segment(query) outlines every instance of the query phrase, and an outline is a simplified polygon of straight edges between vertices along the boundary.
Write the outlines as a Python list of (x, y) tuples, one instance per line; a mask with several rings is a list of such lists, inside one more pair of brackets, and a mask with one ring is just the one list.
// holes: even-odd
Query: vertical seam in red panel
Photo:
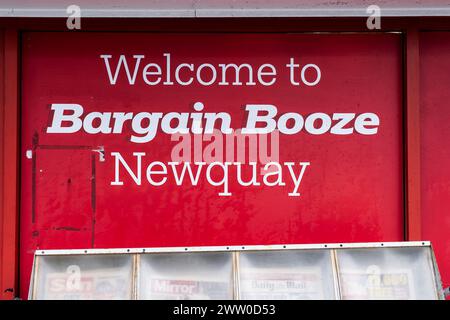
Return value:
[[(3, 213), (4, 215), (3, 201), (4, 185), (3, 187), (4, 175), (3, 167), (4, 159), (4, 146), (3, 142), (4, 130), (4, 92), (5, 77), (4, 48), (4, 30), (2, 30), (0, 34), (1, 39), (0, 42), (0, 104), (1, 102), (0, 109), (0, 181), (3, 181), (0, 184), (0, 257), (3, 257)], [(0, 288), (3, 288), (3, 279), (2, 272), (4, 264), (2, 258), (0, 258)], [(2, 296), (0, 294), (0, 299)]]
[(406, 140), (406, 157), (405, 161), (406, 175), (406, 236), (406, 240), (421, 240), (421, 217), (420, 168), (420, 90), (419, 47), (419, 30), (415, 27), (411, 27), (406, 30), (405, 52), (406, 66), (405, 70), (406, 94), (406, 106), (405, 110), (406, 116), (405, 130)]
[(0, 296), (4, 299), (11, 299), (18, 295), (17, 289), (18, 285), (18, 175), (19, 164), (18, 149), (18, 126), (19, 122), (18, 111), (18, 34), (17, 30), (6, 30), (4, 36), (4, 67), (3, 88), (4, 92), (3, 145), (3, 205), (2, 209), (3, 213), (2, 226), (2, 263)]

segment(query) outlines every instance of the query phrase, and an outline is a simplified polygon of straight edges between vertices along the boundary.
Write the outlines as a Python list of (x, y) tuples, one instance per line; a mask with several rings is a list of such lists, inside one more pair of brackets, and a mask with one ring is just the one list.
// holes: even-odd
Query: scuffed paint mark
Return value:
[(78, 232), (82, 230), (79, 228), (72, 227), (68, 226), (63, 226), (61, 227), (56, 227), (52, 229), (60, 231), (61, 230), (66, 231), (74, 231)]
[(33, 151), (31, 150), (26, 150), (26, 158), (28, 159), (32, 159), (33, 157)]

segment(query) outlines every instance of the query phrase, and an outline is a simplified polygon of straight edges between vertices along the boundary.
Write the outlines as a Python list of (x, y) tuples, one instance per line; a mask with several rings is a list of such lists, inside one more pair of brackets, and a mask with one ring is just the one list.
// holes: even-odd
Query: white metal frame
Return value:
[[(368, 17), (367, 6), (339, 6), (325, 5), (321, 7), (300, 5), (288, 7), (257, 6), (235, 6), (225, 5), (217, 8), (199, 7), (189, 6), (164, 6), (153, 5), (148, 1), (146, 6), (137, 7), (130, 4), (120, 6), (116, 5), (99, 7), (92, 1), (93, 5), (85, 2), (80, 4), (82, 18), (267, 18), (303, 18), (308, 17), (312, 18), (355, 17)], [(15, 0), (16, 4), (0, 5), (0, 17), (11, 17), (30, 18), (34, 17), (45, 18), (66, 18), (70, 15), (66, 12), (66, 6), (59, 5), (55, 6), (44, 6), (37, 3), (30, 5), (19, 0)], [(380, 4), (382, 17), (443, 17), (450, 16), (450, 8), (446, 6), (432, 5), (392, 6)]]
[(198, 252), (248, 251), (271, 250), (306, 250), (329, 249), (344, 249), (367, 248), (382, 248), (431, 246), (431, 241), (410, 241), (408, 242), (376, 242), (354, 243), (342, 243), (320, 244), (295, 244), (255, 245), (214, 246), (184, 247), (161, 247), (133, 248), (91, 249), (78, 249), (46, 250), (36, 250), (35, 255), (39, 256), (50, 255), (69, 255), (102, 254), (126, 254), (149, 253), (165, 253)]

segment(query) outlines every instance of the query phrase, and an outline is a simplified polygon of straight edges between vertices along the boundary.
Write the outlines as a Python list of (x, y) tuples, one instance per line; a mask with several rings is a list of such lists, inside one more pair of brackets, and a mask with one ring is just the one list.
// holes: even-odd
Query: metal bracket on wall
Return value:
[(447, 297), (445, 298), (450, 297), (450, 286), (444, 289), (444, 296)]

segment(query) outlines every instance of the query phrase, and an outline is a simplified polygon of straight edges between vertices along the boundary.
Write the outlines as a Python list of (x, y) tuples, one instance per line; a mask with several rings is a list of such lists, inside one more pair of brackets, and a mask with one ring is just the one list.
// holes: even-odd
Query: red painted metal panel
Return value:
[[(22, 200), (21, 233), (21, 295), (26, 296), (32, 252), (38, 246), (32, 232), (39, 231), (33, 220), (33, 171), (38, 173), (40, 165), (25, 157), (27, 150), (40, 150), (44, 146), (67, 147), (77, 145), (87, 146), (84, 151), (105, 147), (105, 161), (101, 161), (97, 151), (91, 166), (77, 165), (95, 176), (90, 203), (84, 198), (70, 209), (72, 191), (67, 191), (68, 162), (61, 160), (56, 151), (49, 165), (62, 169), (57, 175), (60, 182), (39, 195), (43, 208), (55, 207), (53, 200), (57, 195), (68, 216), (79, 215), (85, 218), (79, 226), (87, 225), (88, 212), (93, 208), (95, 225), (92, 247), (162, 246), (376, 241), (397, 241), (403, 239), (401, 39), (397, 34), (320, 34), (232, 34), (36, 33), (23, 34)], [(259, 187), (243, 188), (234, 182), (230, 182), (231, 197), (218, 197), (218, 189), (207, 184), (203, 175), (198, 186), (177, 186), (172, 179), (164, 186), (154, 187), (144, 181), (140, 187), (124, 174), (124, 186), (112, 186), (115, 165), (111, 152), (121, 152), (128, 163), (135, 163), (131, 152), (146, 152), (143, 171), (151, 160), (168, 162), (175, 143), (165, 134), (159, 132), (153, 140), (142, 145), (130, 142), (130, 127), (123, 134), (91, 135), (81, 132), (74, 134), (50, 134), (45, 132), (52, 117), (49, 106), (53, 103), (75, 103), (83, 105), (85, 111), (164, 112), (191, 112), (194, 101), (203, 101), (206, 112), (229, 112), (235, 124), (245, 123), (244, 104), (249, 103), (267, 103), (277, 105), (279, 113), (296, 112), (306, 115), (316, 112), (353, 112), (357, 113), (374, 112), (380, 117), (379, 133), (370, 137), (358, 134), (343, 136), (327, 134), (314, 136), (303, 133), (295, 135), (280, 135), (280, 161), (311, 161), (301, 187), (301, 197), (289, 197), (290, 185), (283, 188)], [(255, 66), (270, 62), (282, 71), (291, 56), (303, 63), (317, 63), (323, 72), (320, 86), (307, 88), (290, 86), (284, 73), (272, 87), (240, 86), (148, 86), (141, 79), (132, 86), (125, 84), (123, 78), (114, 86), (110, 85), (100, 54), (145, 54), (147, 62), (165, 63), (162, 54), (168, 52), (172, 53), (173, 63), (250, 63)], [(44, 232), (39, 234), (39, 248), (70, 248), (80, 244), (63, 237), (55, 238)], [(54, 225), (65, 224), (63, 219)], [(88, 194), (86, 186), (82, 195)]]
[(69, 243), (76, 248), (91, 247), (93, 217), (94, 219), (91, 197), (92, 193), (91, 189), (93, 177), (91, 167), (92, 163), (91, 158), (92, 154), (91, 150), (69, 149), (37, 149), (32, 158), (36, 162), (35, 183), (34, 188), (35, 192), (34, 215), (34, 232), (38, 248), (42, 240), (48, 248), (58, 248), (61, 243)]
[(18, 125), (19, 121), (18, 102), (18, 32), (15, 30), (4, 30), (4, 44), (1, 63), (3, 63), (2, 83), (3, 101), (1, 101), (2, 122), (0, 135), (2, 147), (2, 160), (0, 163), (2, 166), (2, 181), (0, 211), (0, 247), (1, 245), (0, 270), (0, 299), (10, 299), (17, 296), (18, 282), (19, 247), (18, 236), (18, 225), (19, 221), (18, 214), (19, 201), (18, 194), (18, 173), (19, 169), (18, 148)]
[(422, 238), (431, 240), (435, 251), (444, 285), (450, 287), (450, 239), (448, 235), (450, 228), (450, 213), (448, 209), (448, 204), (450, 196), (450, 142), (448, 138), (450, 134), (450, 109), (448, 105), (450, 98), (449, 84), (450, 80), (450, 32), (423, 32), (420, 37), (421, 107), (421, 165), (422, 181), (421, 185), (422, 199)]

